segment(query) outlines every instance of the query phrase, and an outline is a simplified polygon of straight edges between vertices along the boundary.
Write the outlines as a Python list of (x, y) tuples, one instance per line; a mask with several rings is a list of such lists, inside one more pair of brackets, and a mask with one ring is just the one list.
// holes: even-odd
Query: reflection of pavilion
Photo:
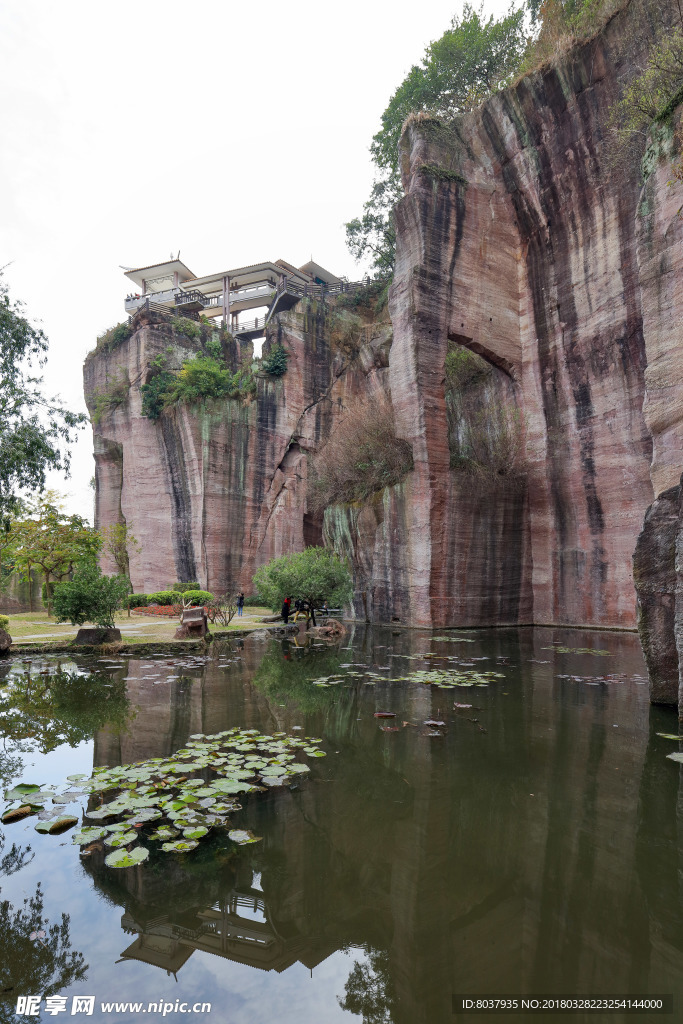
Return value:
[(272, 922), (263, 893), (255, 889), (241, 890), (234, 888), (227, 898), (202, 911), (181, 915), (176, 921), (169, 915), (160, 915), (140, 925), (127, 910), (120, 919), (123, 930), (128, 933), (138, 933), (136, 940), (121, 953), (121, 960), (136, 960), (165, 969), (169, 973), (175, 974), (196, 950), (218, 955), (239, 963), (264, 970), (282, 972), (298, 961), (312, 969), (334, 952), (336, 945), (322, 946), (297, 934), (289, 939), (280, 935)]

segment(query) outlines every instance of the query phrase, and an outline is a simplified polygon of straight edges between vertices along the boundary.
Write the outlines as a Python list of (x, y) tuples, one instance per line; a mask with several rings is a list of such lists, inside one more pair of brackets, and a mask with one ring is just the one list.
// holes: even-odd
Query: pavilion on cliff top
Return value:
[[(125, 310), (132, 316), (142, 307), (161, 309), (195, 317), (199, 314), (212, 318), (221, 318), (222, 323), (235, 335), (251, 340), (264, 335), (267, 321), (276, 313), (290, 308), (305, 295), (335, 294), (345, 289), (346, 282), (311, 260), (299, 269), (283, 260), (236, 268), (198, 278), (178, 257), (162, 263), (138, 268), (124, 268), (125, 276), (140, 290), (126, 297)], [(240, 321), (239, 314), (245, 311), (265, 308), (267, 312), (253, 320)]]

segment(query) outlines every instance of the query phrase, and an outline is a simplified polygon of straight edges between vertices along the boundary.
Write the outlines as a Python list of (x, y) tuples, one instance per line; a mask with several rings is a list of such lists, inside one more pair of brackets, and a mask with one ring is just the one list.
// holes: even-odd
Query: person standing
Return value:
[(237, 598), (237, 603), (238, 617), (242, 617), (244, 604), (244, 600), (245, 596), (241, 590)]
[(290, 612), (291, 600), (289, 596), (286, 596), (283, 602), (281, 614), (285, 624), (287, 624)]

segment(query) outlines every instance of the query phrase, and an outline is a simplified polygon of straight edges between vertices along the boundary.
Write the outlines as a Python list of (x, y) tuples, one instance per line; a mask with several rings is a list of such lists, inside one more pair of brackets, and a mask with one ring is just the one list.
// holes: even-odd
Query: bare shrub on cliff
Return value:
[(330, 505), (345, 504), (366, 499), (372, 494), (398, 482), (413, 469), (412, 448), (408, 441), (396, 436), (392, 411), (389, 402), (385, 399), (349, 409), (331, 437), (313, 460), (314, 481), (309, 493), (309, 505), (312, 512), (321, 513)]

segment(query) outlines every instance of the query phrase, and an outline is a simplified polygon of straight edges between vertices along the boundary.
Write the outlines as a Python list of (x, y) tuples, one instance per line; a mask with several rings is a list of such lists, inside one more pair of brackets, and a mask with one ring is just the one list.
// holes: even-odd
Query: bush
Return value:
[(177, 593), (183, 593), (187, 591), (196, 590), (201, 589), (200, 584), (196, 581), (184, 583), (176, 582), (171, 589)]
[(5, 615), (0, 615), (0, 629), (7, 630), (9, 623), (9, 617)]
[(121, 370), (112, 380), (108, 387), (101, 391), (94, 394), (94, 405), (91, 420), (96, 427), (106, 413), (126, 403), (130, 392), (130, 383), (125, 370)]
[(330, 505), (365, 500), (373, 493), (399, 482), (413, 467), (412, 447), (408, 441), (397, 437), (394, 428), (392, 411), (386, 401), (379, 401), (351, 409), (313, 461), (314, 479), (310, 497), (310, 507), (313, 512), (321, 512)]
[(99, 353), (111, 351), (130, 338), (133, 332), (130, 321), (125, 321), (116, 325), (97, 337), (96, 346), (95, 351)]
[(263, 607), (264, 603), (262, 599), (259, 595), (254, 595), (244, 598), (244, 607)]
[(273, 344), (268, 352), (264, 357), (261, 364), (263, 371), (270, 376), (278, 378), (283, 376), (287, 370), (288, 358), (287, 352), (282, 344), (278, 342)]
[(179, 602), (179, 596), (178, 592), (171, 590), (167, 590), (149, 594), (147, 597), (147, 604), (155, 604), (167, 606), (171, 606)]
[(86, 564), (78, 567), (71, 581), (54, 585), (54, 612), (58, 621), (70, 621), (72, 625), (82, 625), (86, 620), (104, 628), (113, 628), (115, 624), (115, 613), (128, 592), (129, 582), (125, 577), (119, 576), (111, 577), (103, 575), (97, 564)]
[(187, 591), (182, 594), (182, 600), (184, 604), (189, 604), (193, 606), (201, 606), (211, 604), (214, 600), (214, 595), (207, 591), (198, 589), (196, 590)]
[(124, 605), (129, 608), (144, 607), (149, 603), (149, 596), (143, 593), (136, 593), (128, 595), (124, 602)]
[(233, 374), (223, 362), (211, 356), (198, 355), (192, 359), (185, 361), (177, 375), (164, 369), (157, 373), (140, 389), (143, 397), (142, 413), (149, 418), (157, 419), (165, 409), (177, 404), (193, 403), (207, 399), (243, 398), (256, 392), (256, 381), (254, 372), (250, 366), (243, 367)]
[(153, 420), (158, 419), (164, 409), (167, 392), (175, 380), (175, 375), (168, 370), (160, 370), (151, 377), (146, 384), (142, 385), (140, 389), (142, 397), (142, 415)]
[(201, 328), (199, 323), (191, 319), (184, 317), (173, 317), (170, 322), (171, 327), (175, 332), (193, 340), (198, 339), (201, 333)]

